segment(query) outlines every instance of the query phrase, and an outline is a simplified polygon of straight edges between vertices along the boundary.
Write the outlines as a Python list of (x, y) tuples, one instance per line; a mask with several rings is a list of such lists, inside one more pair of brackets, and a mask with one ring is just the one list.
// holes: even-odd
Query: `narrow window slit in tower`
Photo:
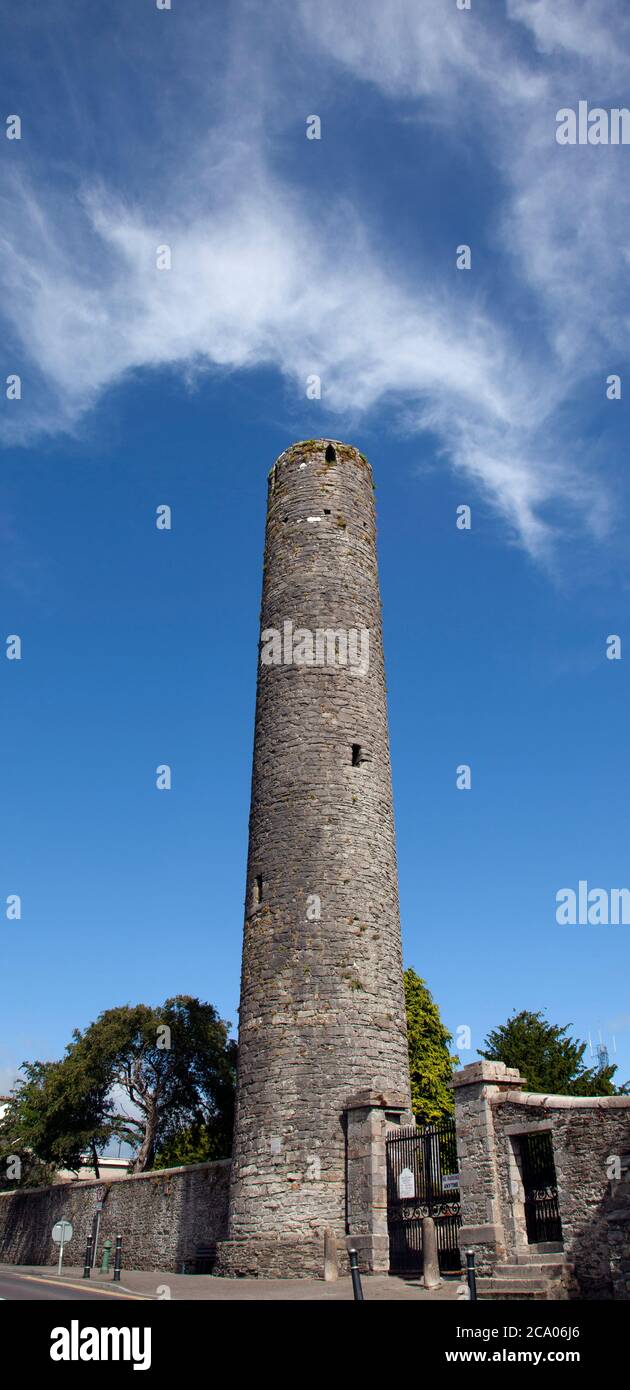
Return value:
[(336, 452), (333, 446), (329, 444), (326, 449), (325, 456), (325, 460), (332, 463), (336, 461)]
[(360, 765), (362, 761), (362, 749), (360, 744), (352, 744), (352, 766), (355, 767)]
[(254, 905), (257, 906), (262, 902), (263, 890), (263, 878), (261, 874), (256, 875), (254, 886)]
[(324, 509), (324, 514), (326, 515), (330, 515), (331, 513), (331, 509)]

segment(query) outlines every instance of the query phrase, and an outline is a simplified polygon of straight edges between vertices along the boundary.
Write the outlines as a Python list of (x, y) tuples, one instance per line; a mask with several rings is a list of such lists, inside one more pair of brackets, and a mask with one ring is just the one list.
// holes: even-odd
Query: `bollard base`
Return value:
[(390, 1263), (389, 1256), (389, 1239), (388, 1235), (364, 1234), (346, 1236), (346, 1250), (354, 1249), (357, 1254), (359, 1271), (364, 1274), (389, 1274)]

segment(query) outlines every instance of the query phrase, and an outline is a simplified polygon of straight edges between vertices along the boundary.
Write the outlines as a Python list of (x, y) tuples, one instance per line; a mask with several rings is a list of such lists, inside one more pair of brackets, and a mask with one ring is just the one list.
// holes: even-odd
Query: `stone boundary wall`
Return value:
[(104, 1241), (123, 1235), (123, 1268), (181, 1272), (184, 1266), (192, 1272), (197, 1246), (212, 1246), (226, 1236), (229, 1189), (230, 1160), (155, 1171), (109, 1182), (85, 1181), (0, 1193), (0, 1263), (54, 1265), (59, 1252), (50, 1235), (55, 1222), (63, 1218), (71, 1220), (75, 1232), (66, 1252), (66, 1263), (83, 1266), (86, 1244), (98, 1201), (103, 1201), (98, 1254), (99, 1265)]
[[(558, 1198), (565, 1258), (574, 1268), (577, 1284), (582, 1298), (630, 1299), (630, 1097), (562, 1097), (515, 1091), (493, 1105), (500, 1200), (507, 1217), (504, 1223), (508, 1256), (522, 1243), (518, 1202), (512, 1202), (510, 1187), (515, 1184), (517, 1200), (520, 1175), (515, 1170), (513, 1136), (543, 1130), (551, 1131), (558, 1188)], [(622, 1176), (618, 1179), (607, 1177), (615, 1160), (619, 1161)]]
[(530, 1132), (551, 1132), (557, 1181), (564, 1257), (573, 1270), (579, 1298), (630, 1299), (630, 1097), (571, 1097), (528, 1092), (519, 1072), (492, 1061), (471, 1064), (454, 1075), (457, 1141), (461, 1178), (462, 1210), (462, 1248), (474, 1248), (480, 1274), (491, 1274), (498, 1264), (514, 1261), (515, 1255), (536, 1249), (528, 1244), (525, 1223), (518, 1137)]

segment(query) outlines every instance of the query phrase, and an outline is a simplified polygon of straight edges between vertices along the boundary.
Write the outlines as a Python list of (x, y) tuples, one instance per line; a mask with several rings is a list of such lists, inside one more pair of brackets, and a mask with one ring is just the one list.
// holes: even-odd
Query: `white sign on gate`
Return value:
[(398, 1179), (398, 1194), (399, 1198), (415, 1198), (415, 1181), (413, 1171), (408, 1168), (404, 1168), (400, 1173)]
[(444, 1191), (450, 1191), (458, 1189), (460, 1185), (460, 1174), (445, 1174), (442, 1179), (442, 1186)]

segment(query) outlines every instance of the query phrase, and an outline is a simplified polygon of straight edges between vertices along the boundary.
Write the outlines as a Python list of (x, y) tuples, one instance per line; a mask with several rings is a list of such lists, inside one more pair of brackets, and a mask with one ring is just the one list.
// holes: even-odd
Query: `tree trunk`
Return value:
[(143, 1172), (150, 1168), (153, 1161), (157, 1130), (157, 1112), (152, 1105), (147, 1114), (145, 1132), (140, 1147), (132, 1165), (134, 1174)]

